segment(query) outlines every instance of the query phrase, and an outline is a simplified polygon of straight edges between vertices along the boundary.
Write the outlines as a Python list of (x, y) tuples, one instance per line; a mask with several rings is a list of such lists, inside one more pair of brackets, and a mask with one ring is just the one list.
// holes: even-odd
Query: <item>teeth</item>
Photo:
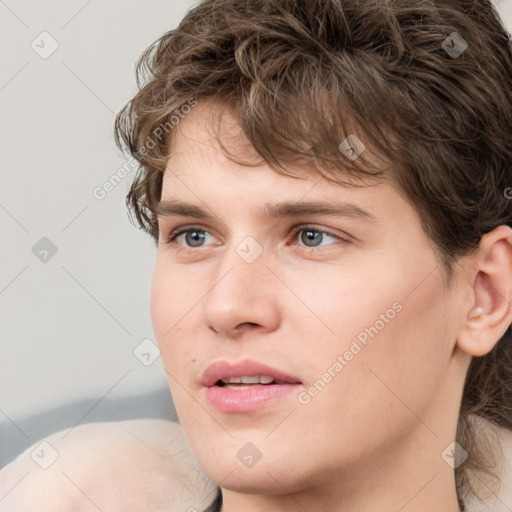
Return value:
[(225, 378), (220, 380), (225, 384), (241, 383), (246, 384), (259, 384), (257, 383), (265, 384), (269, 384), (275, 380), (271, 377), (267, 376), (243, 376), (239, 377)]
[(252, 377), (243, 376), (242, 378), (241, 376), (242, 383), (247, 384), (256, 384), (261, 382), (261, 377), (257, 376), (250, 376)]
[(229, 383), (241, 383), (242, 381), (240, 377), (234, 377), (232, 378), (226, 379), (222, 379), (222, 382), (226, 384)]
[(226, 384), (223, 386), (225, 390), (226, 389), (237, 390), (237, 391), (248, 388), (250, 388), (254, 385), (248, 384)]

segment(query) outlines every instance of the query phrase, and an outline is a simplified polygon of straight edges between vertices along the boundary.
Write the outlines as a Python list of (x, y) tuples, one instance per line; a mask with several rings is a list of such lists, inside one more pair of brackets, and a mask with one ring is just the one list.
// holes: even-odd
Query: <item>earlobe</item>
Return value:
[(466, 352), (474, 356), (482, 356), (490, 352), (505, 333), (512, 321), (512, 229), (507, 226), (501, 226), (483, 237), (470, 270), (474, 278), (472, 286), (472, 290), (474, 297), (473, 303), (464, 320), (457, 339), (457, 345)]

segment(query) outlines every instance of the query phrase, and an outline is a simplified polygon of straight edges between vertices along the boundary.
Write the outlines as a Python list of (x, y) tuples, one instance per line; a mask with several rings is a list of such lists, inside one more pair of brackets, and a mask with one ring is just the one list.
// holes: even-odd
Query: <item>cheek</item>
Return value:
[[(448, 327), (445, 323), (447, 304), (439, 274), (435, 273), (415, 288), (422, 278), (419, 272), (409, 274), (411, 278), (404, 278), (404, 273), (397, 271), (395, 275), (380, 276), (376, 273), (358, 284), (350, 279), (338, 283), (338, 292), (332, 286), (327, 295), (331, 297), (331, 302), (316, 293), (318, 310), (323, 312), (323, 319), (335, 333), (321, 337), (321, 342), (305, 353), (311, 368), (309, 375), (310, 412), (319, 419), (316, 425), (337, 423), (349, 443), (359, 436), (367, 437), (377, 423), (392, 436), (408, 426), (412, 429), (417, 419), (411, 411), (420, 417), (424, 416), (438, 393), (448, 366), (451, 352)], [(336, 421), (333, 411), (343, 411)], [(358, 426), (355, 430), (353, 420)]]
[[(431, 377), (438, 378), (448, 355), (446, 316), (447, 300), (443, 293), (443, 283), (438, 271), (431, 272), (436, 268), (435, 260), (418, 251), (416, 258), (405, 258), (397, 253), (380, 265), (363, 263), (340, 269), (327, 268), (314, 274), (309, 281), (289, 275), (288, 280), (297, 295), (302, 298), (314, 316), (310, 316), (304, 305), (290, 303), (287, 312), (300, 311), (304, 318), (297, 314), (297, 335), (302, 344), (302, 357), (310, 363), (308, 375), (310, 381), (316, 380), (338, 360), (338, 356), (346, 356), (342, 371), (339, 365), (332, 369), (341, 390), (337, 397), (350, 393), (372, 393), (378, 397), (389, 392), (377, 376), (402, 390), (407, 397), (411, 391), (407, 386), (422, 377), (432, 383)], [(330, 389), (338, 386), (329, 384)]]
[[(198, 314), (198, 306), (203, 294), (193, 279), (187, 278), (174, 269), (168, 267), (162, 262), (157, 260), (151, 284), (150, 303), (151, 318), (155, 336), (160, 349), (163, 363), (166, 370), (175, 373), (180, 369), (184, 368), (183, 363), (193, 359), (194, 354), (198, 352), (191, 342), (196, 338), (187, 334), (191, 324), (190, 320), (193, 316)], [(187, 339), (187, 343), (182, 342)]]

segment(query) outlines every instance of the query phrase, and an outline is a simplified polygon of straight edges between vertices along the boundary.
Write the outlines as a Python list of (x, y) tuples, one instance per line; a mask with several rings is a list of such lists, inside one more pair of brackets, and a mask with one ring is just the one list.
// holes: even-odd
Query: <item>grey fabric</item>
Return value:
[(208, 508), (203, 511), (205, 512), (221, 512), (222, 504), (222, 493), (220, 488), (219, 486), (217, 495), (214, 501)]

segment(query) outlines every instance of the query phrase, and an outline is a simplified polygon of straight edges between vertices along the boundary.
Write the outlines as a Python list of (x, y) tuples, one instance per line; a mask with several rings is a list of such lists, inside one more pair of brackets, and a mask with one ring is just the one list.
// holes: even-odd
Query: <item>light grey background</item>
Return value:
[[(50, 433), (84, 422), (141, 417), (176, 418), (160, 359), (146, 366), (156, 355), (151, 340), (135, 350), (144, 339), (154, 340), (149, 313), (149, 292), (155, 249), (150, 237), (136, 230), (128, 221), (124, 201), (134, 170), (101, 201), (92, 192), (127, 162), (114, 147), (112, 132), (115, 114), (135, 93), (134, 66), (136, 59), (151, 42), (175, 26), (193, 2), (189, 0), (0, 0), (0, 42), (2, 53), (0, 72), (0, 259), (1, 352), (0, 357), (0, 467), (24, 449)], [(512, 28), (512, 0), (500, 0), (498, 7)], [(52, 257), (46, 242), (39, 242), (45, 236), (58, 250)], [(133, 350), (142, 355), (143, 362), (136, 358)], [(59, 47), (48, 56), (54, 44)]]
[[(132, 354), (142, 340), (153, 337), (149, 311), (149, 289), (156, 246), (149, 237), (131, 226), (123, 202), (134, 171), (101, 201), (92, 192), (128, 161), (115, 147), (112, 134), (115, 114), (135, 93), (134, 63), (145, 48), (162, 34), (174, 27), (193, 2), (189, 0), (44, 0), (0, 0), (0, 40), (2, 55), (0, 70), (0, 185), (1, 267), (0, 282), (1, 334), (0, 373), (0, 466), (45, 435), (80, 422), (139, 417), (173, 417), (172, 404), (160, 358), (147, 367)], [(31, 252), (34, 245), (45, 236), (58, 248), (55, 255), (39, 253), (48, 260), (43, 262)], [(49, 57), (53, 42), (41, 32), (47, 31), (59, 46)], [(30, 46), (35, 39), (36, 48), (47, 58), (43, 58)]]

